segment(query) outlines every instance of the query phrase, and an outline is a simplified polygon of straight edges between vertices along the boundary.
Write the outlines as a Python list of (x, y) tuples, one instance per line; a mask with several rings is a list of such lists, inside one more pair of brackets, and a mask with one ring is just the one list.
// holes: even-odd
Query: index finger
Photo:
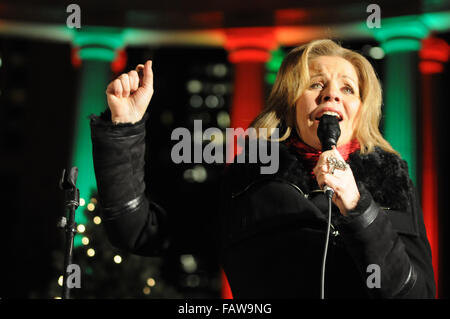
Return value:
[(331, 151), (333, 152), (333, 156), (334, 154), (336, 158), (337, 156), (337, 159), (345, 162), (345, 161), (342, 156), (338, 150), (336, 146), (333, 146)]
[(135, 69), (135, 70), (138, 74), (139, 78), (139, 84), (142, 84), (143, 76), (144, 64), (138, 64)]
[(321, 153), (317, 162), (317, 166), (323, 165), (327, 165), (327, 158), (334, 155), (334, 154), (333, 150), (329, 150)]

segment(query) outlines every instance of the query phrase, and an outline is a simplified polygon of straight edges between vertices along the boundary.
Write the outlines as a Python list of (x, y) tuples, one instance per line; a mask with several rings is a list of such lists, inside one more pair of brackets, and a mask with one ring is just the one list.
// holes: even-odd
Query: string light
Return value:
[(122, 260), (121, 256), (117, 255), (113, 257), (113, 259), (115, 263), (119, 264), (123, 261)]
[(149, 287), (144, 287), (143, 290), (143, 294), (148, 295), (150, 294), (151, 290)]
[(89, 243), (89, 238), (85, 236), (82, 238), (82, 244), (84, 245), (88, 245)]
[(375, 59), (381, 59), (383, 58), (385, 54), (382, 48), (380, 47), (372, 47), (369, 51), (370, 56)]
[(194, 168), (185, 170), (183, 174), (183, 178), (189, 182), (196, 182), (200, 183), (204, 182), (207, 178), (207, 173), (206, 169), (202, 166), (197, 164)]
[(211, 136), (211, 142), (215, 144), (222, 145), (224, 142), (224, 138), (223, 133), (219, 133), (221, 134), (215, 134)]
[(85, 204), (85, 199), (84, 198), (80, 198), (80, 206), (84, 206)]
[(98, 216), (96, 216), (93, 218), (93, 222), (98, 225), (99, 224), (101, 223), (101, 218)]
[(87, 254), (89, 257), (93, 257), (95, 254), (95, 250), (91, 248), (87, 250)]
[(197, 263), (193, 255), (188, 254), (184, 254), (180, 256), (180, 261), (182, 265), (184, 270), (188, 273), (192, 273), (196, 271), (197, 267)]
[(197, 108), (203, 105), (203, 100), (201, 96), (199, 95), (192, 95), (190, 98), (189, 102), (192, 108)]
[(87, 209), (90, 211), (94, 211), (95, 209), (95, 205), (92, 203), (90, 203), (87, 205)]
[(63, 275), (61, 275), (58, 279), (58, 284), (59, 286), (63, 286)]
[(217, 96), (213, 95), (208, 95), (205, 100), (205, 103), (208, 108), (215, 108), (219, 106), (219, 100)]
[(156, 282), (155, 283), (155, 279), (150, 277), (150, 278), (147, 279), (147, 285), (151, 287), (155, 286)]
[(201, 183), (205, 181), (207, 178), (207, 172), (205, 168), (201, 165), (196, 165), (193, 169), (193, 176), (194, 181)]
[(202, 83), (200, 81), (196, 80), (191, 80), (187, 82), (187, 88), (188, 92), (193, 93), (200, 93), (202, 89)]
[(93, 198), (91, 198), (90, 202), (94, 204), (95, 206), (97, 204), (97, 200), (94, 196)]
[(229, 127), (230, 123), (230, 119), (229, 114), (225, 111), (220, 111), (217, 115), (217, 122), (220, 127), (224, 128)]
[(80, 233), (84, 233), (86, 229), (84, 225), (83, 224), (79, 224), (77, 227), (77, 231)]
[(228, 70), (227, 69), (226, 65), (222, 64), (217, 64), (215, 65), (214, 65), (212, 70), (214, 75), (217, 77), (224, 77), (227, 73)]
[(226, 85), (220, 83), (218, 84), (214, 84), (212, 88), (212, 91), (214, 94), (223, 95), (227, 93), (227, 89)]

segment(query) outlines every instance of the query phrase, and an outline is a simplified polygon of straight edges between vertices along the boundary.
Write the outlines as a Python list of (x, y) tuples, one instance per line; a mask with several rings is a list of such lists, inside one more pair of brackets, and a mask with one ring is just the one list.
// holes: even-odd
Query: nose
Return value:
[(341, 98), (339, 90), (333, 85), (329, 85), (329, 86), (325, 88), (322, 92), (321, 101), (322, 103), (329, 102), (340, 102), (341, 100)]
[(323, 102), (330, 102), (328, 101), (334, 102), (332, 101), (338, 102), (340, 101), (340, 97), (336, 95), (330, 94), (326, 95), (324, 95), (323, 100), (322, 98)]

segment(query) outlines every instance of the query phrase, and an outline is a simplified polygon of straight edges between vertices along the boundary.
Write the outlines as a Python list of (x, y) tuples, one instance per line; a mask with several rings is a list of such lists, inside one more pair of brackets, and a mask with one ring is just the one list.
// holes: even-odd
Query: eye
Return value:
[(343, 89), (344, 93), (349, 94), (354, 94), (354, 91), (352, 87), (350, 86), (345, 86)]
[(317, 83), (313, 83), (310, 87), (312, 89), (322, 89), (323, 87), (323, 85), (319, 82), (315, 82)]

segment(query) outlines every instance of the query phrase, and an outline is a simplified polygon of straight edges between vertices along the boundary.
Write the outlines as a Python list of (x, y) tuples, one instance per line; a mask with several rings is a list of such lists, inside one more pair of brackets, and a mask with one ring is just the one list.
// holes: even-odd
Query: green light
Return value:
[(82, 28), (78, 31), (73, 31), (73, 44), (80, 48), (80, 58), (83, 60), (88, 60), (113, 61), (115, 58), (115, 54), (116, 50), (124, 45), (125, 32), (120, 29), (101, 27), (96, 27), (88, 26)]
[[(82, 66), (80, 83), (79, 104), (75, 121), (76, 125), (76, 131), (74, 136), (74, 140), (72, 160), (72, 165), (78, 167), (79, 173), (77, 182), (77, 186), (80, 191), (80, 198), (83, 198), (87, 204), (94, 193), (96, 193), (97, 186), (94, 172), (92, 154), (92, 148), (89, 117), (92, 113), (98, 115), (107, 108), (105, 93), (105, 89), (110, 78), (110, 68), (109, 63), (97, 60), (84, 60)], [(77, 212), (76, 217), (76, 222), (85, 224), (89, 223), (84, 213), (85, 207), (80, 207)]]
[(107, 48), (95, 47), (85, 47), (80, 50), (79, 56), (80, 55), (81, 60), (100, 60), (109, 62), (114, 60), (115, 58), (115, 51)]
[(92, 267), (86, 267), (85, 269), (85, 273), (88, 275), (92, 275), (93, 274), (93, 270)]
[[(80, 48), (80, 57), (83, 61), (82, 64), (77, 114), (75, 119), (76, 127), (74, 137), (72, 160), (72, 165), (78, 167), (79, 173), (77, 182), (77, 186), (80, 191), (80, 198), (83, 198), (87, 203), (89, 198), (95, 193), (97, 188), (93, 165), (89, 116), (92, 114), (98, 115), (105, 110), (107, 106), (104, 91), (110, 79), (110, 67), (109, 62), (114, 61), (116, 49), (120, 48), (124, 43), (124, 32), (120, 29), (105, 27), (98, 27), (86, 26), (78, 30), (72, 32), (73, 37), (73, 43)], [(83, 208), (76, 215), (76, 222), (79, 224), (87, 224), (88, 221)], [(81, 245), (81, 239), (76, 241), (75, 246)]]
[(450, 11), (446, 11), (448, 12), (440, 12), (428, 13), (422, 14), (421, 18), (422, 20), (430, 29), (441, 32), (444, 32), (450, 29)]
[(421, 46), (421, 41), (417, 39), (405, 38), (395, 38), (393, 39), (389, 39), (384, 41), (381, 45), (381, 46), (386, 55), (387, 54), (398, 52), (416, 51), (420, 50)]
[(149, 30), (141, 30), (132, 28), (128, 28), (123, 30), (123, 36), (124, 42), (128, 44), (129, 45), (133, 45), (145, 43), (156, 43), (161, 42), (161, 38), (165, 36), (155, 31)]
[(416, 104), (413, 96), (415, 91), (414, 82), (415, 76), (413, 68), (414, 64), (414, 54), (410, 53), (395, 53), (387, 56), (385, 68), (385, 92), (384, 125), (384, 136), (401, 155), (403, 159), (407, 161), (411, 178), (415, 183), (416, 179), (416, 124)]
[(83, 235), (77, 234), (75, 234), (74, 239), (74, 247), (82, 246), (82, 241)]
[(422, 21), (421, 16), (402, 16), (404, 17), (387, 18), (382, 20), (381, 28), (372, 29), (375, 38), (380, 42), (382, 47), (386, 54), (398, 52), (415, 51), (419, 50), (421, 46), (421, 40), (427, 36), (429, 32), (427, 25)]
[(105, 27), (98, 27), (86, 26), (74, 32), (74, 37), (73, 42), (75, 45), (80, 47), (94, 45), (106, 47), (110, 48), (114, 50), (120, 48), (124, 43), (124, 36), (122, 30), (120, 29)]
[(274, 84), (277, 75), (273, 73), (267, 73), (265, 76), (265, 82), (269, 84)]
[(266, 67), (267, 73), (265, 76), (265, 82), (269, 84), (273, 85), (275, 81), (277, 73), (281, 65), (285, 55), (284, 51), (280, 48), (271, 52), (271, 57), (265, 65)]
[(283, 50), (280, 48), (276, 50), (273, 50), (271, 53), (271, 57), (267, 63), (266, 61), (266, 69), (271, 72), (277, 72), (281, 65), (285, 55)]
[(398, 37), (405, 37), (421, 39), (426, 37), (429, 33), (429, 29), (422, 20), (420, 16), (401, 16), (403, 17), (386, 18), (382, 20), (381, 24), (381, 28), (376, 28), (372, 29), (377, 40), (381, 42), (391, 38)]
[(375, 37), (381, 44), (382, 49), (386, 52), (385, 75), (385, 104), (384, 113), (385, 117), (384, 128), (384, 134), (386, 138), (408, 164), (411, 178), (415, 183), (416, 179), (416, 104), (414, 96), (415, 92), (414, 79), (416, 79), (414, 72), (417, 68), (413, 52), (420, 50), (421, 46), (421, 40), (429, 35), (429, 26), (420, 14), (412, 16), (407, 16), (382, 19), (381, 28), (372, 30)]

